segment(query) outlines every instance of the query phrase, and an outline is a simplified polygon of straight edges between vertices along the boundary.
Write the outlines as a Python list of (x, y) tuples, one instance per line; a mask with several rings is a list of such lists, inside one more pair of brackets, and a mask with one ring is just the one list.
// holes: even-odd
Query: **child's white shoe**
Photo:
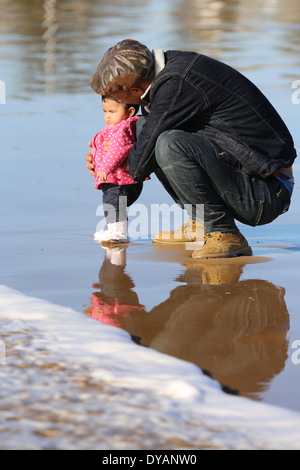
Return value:
[(127, 220), (118, 222), (108, 224), (108, 230), (102, 230), (94, 234), (94, 240), (102, 242), (106, 245), (111, 245), (123, 243), (129, 243), (129, 240), (127, 236)]
[(99, 231), (94, 233), (94, 238), (96, 241), (100, 241), (108, 239), (107, 238), (108, 234), (110, 234), (109, 230), (101, 230)]

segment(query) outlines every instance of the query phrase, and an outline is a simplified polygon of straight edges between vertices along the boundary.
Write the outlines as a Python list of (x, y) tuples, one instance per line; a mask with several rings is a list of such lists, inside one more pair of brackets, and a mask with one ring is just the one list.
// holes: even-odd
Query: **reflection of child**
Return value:
[(125, 272), (126, 262), (126, 246), (120, 246), (106, 247), (107, 251), (99, 273), (99, 283), (92, 286), (98, 290), (92, 294), (92, 300), (91, 305), (83, 312), (87, 315), (96, 320), (108, 325), (126, 329), (126, 319), (134, 312), (145, 312), (145, 307), (139, 303), (138, 295), (133, 291), (134, 284), (129, 275)]
[(135, 183), (131, 178), (127, 169), (122, 165), (128, 157), (131, 148), (135, 140), (135, 125), (139, 117), (135, 115), (138, 109), (137, 105), (128, 105), (110, 96), (104, 96), (102, 99), (104, 115), (104, 119), (106, 126), (103, 130), (95, 135), (93, 139), (93, 161), (95, 168), (95, 188), (103, 190), (103, 204), (108, 230), (101, 230), (94, 234), (94, 238), (99, 241), (104, 241), (110, 244), (124, 242), (128, 242), (127, 233), (127, 214), (126, 209), (137, 200), (142, 190), (143, 183)]

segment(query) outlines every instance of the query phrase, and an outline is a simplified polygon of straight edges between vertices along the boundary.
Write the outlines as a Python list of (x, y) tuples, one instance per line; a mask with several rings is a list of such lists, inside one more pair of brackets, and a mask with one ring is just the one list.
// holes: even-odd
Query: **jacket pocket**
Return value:
[(269, 157), (263, 154), (256, 150), (251, 148), (244, 142), (239, 139), (235, 136), (227, 134), (223, 132), (218, 132), (216, 135), (216, 141), (218, 146), (233, 156), (242, 166), (247, 175), (255, 175), (259, 174), (263, 171), (264, 167), (269, 164)]

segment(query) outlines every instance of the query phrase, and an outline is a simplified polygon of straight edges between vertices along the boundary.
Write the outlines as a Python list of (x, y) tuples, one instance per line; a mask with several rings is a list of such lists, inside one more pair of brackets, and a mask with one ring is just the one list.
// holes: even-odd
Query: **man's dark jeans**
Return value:
[[(263, 178), (259, 176), (248, 176), (242, 171), (223, 161), (222, 157), (208, 139), (200, 134), (190, 133), (178, 130), (170, 130), (162, 133), (157, 140), (155, 150), (156, 161), (159, 167), (156, 171), (157, 177), (174, 200), (182, 206), (186, 206), (190, 217), (196, 221), (196, 206), (200, 204), (204, 204), (204, 220), (199, 220), (206, 227), (206, 233), (215, 232), (223, 232), (234, 233), (238, 231), (235, 220), (253, 226), (266, 224), (271, 222), (283, 212), (284, 207), (282, 199), (279, 195), (283, 185), (274, 177)], [(192, 206), (192, 214), (188, 209)]]

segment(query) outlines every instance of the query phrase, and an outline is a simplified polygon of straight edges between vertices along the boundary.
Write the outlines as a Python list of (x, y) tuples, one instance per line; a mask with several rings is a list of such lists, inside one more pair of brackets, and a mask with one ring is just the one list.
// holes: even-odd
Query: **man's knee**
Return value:
[(158, 165), (162, 168), (169, 162), (174, 163), (176, 156), (181, 152), (178, 152), (178, 142), (180, 141), (180, 137), (182, 137), (182, 131), (174, 130), (168, 130), (159, 135), (156, 143), (155, 150), (155, 154)]

